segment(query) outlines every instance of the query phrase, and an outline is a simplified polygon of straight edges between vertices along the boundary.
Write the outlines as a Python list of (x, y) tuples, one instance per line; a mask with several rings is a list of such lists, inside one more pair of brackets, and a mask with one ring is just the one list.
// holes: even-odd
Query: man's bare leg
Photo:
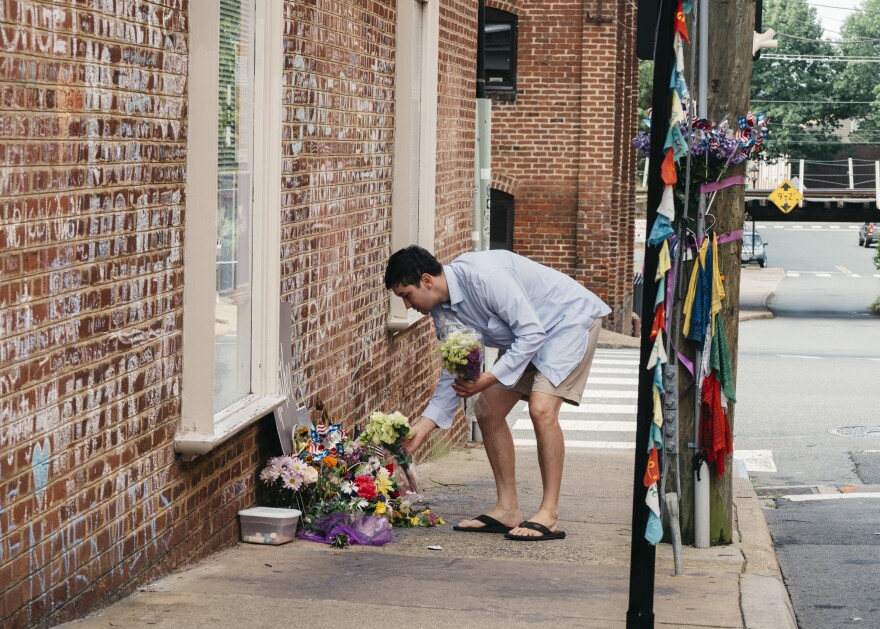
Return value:
[[(521, 397), (520, 392), (491, 388), (482, 392), (476, 401), (475, 412), (482, 435), (484, 446), (495, 478), (497, 494), (497, 504), (485, 514), (509, 526), (515, 526), (522, 521), (516, 488), (515, 469), (515, 452), (512, 435), (506, 421), (506, 417)], [(462, 520), (457, 526), (468, 528), (478, 528), (485, 525), (481, 522), (474, 520)]]
[[(543, 488), (543, 499), (537, 514), (528, 520), (544, 525), (552, 531), (557, 531), (557, 523), (565, 449), (564, 437), (558, 419), (562, 398), (548, 394), (533, 391), (529, 399), (529, 410), (536, 436), (539, 466), (541, 472)], [(509, 532), (513, 535), (532, 536), (540, 536), (541, 533), (532, 529), (518, 527)]]

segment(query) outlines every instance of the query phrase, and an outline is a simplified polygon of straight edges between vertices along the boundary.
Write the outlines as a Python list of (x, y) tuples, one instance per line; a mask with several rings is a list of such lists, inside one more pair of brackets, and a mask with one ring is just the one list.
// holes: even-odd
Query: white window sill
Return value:
[(195, 431), (185, 431), (176, 435), (174, 441), (175, 451), (182, 455), (184, 461), (190, 461), (200, 455), (207, 453), (286, 402), (286, 398), (279, 396), (260, 396), (251, 394), (220, 412), (215, 414), (213, 418), (214, 429), (212, 433), (206, 433)]
[(407, 309), (407, 317), (392, 316), (388, 318), (386, 326), (389, 332), (396, 334), (404, 331), (412, 327), (421, 321), (426, 316), (412, 309)]

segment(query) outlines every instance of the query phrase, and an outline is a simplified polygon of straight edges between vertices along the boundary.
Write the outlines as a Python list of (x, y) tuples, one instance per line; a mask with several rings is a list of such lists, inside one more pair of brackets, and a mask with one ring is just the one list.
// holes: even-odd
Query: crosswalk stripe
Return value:
[(583, 403), (577, 407), (567, 404), (563, 404), (560, 413), (594, 413), (617, 414), (627, 414), (636, 415), (637, 404), (601, 404)]
[[(636, 415), (637, 404), (604, 404), (582, 403), (578, 406), (574, 406), (569, 404), (562, 404), (560, 411), (561, 414), (575, 414), (573, 413), (587, 414)], [(525, 405), (521, 412), (526, 415), (529, 413), (528, 409), (528, 405)]]
[(613, 390), (603, 389), (598, 390), (586, 389), (584, 392), (584, 396), (589, 399), (598, 398), (623, 399), (637, 399), (638, 395), (638, 390)]
[(623, 360), (609, 359), (596, 357), (593, 361), (593, 365), (638, 365), (638, 359), (628, 360)]
[[(635, 442), (594, 441), (578, 440), (566, 440), (564, 445), (568, 448), (576, 448), (617, 449), (635, 449)], [(536, 446), (538, 442), (534, 439), (513, 439), (514, 445), (525, 446)]]
[[(636, 421), (586, 420), (573, 420), (565, 419), (558, 422), (563, 431), (571, 431), (594, 432), (598, 431), (613, 432), (636, 432)], [(516, 421), (512, 430), (533, 430), (533, 425), (530, 419), (524, 418)]]
[(619, 385), (638, 385), (638, 378), (628, 378), (606, 377), (589, 377), (587, 382), (588, 384)]
[(622, 368), (594, 368), (596, 367), (590, 369), (590, 374), (596, 373), (599, 374), (609, 374), (630, 375), (634, 375), (638, 374), (638, 369), (632, 368), (628, 369)]

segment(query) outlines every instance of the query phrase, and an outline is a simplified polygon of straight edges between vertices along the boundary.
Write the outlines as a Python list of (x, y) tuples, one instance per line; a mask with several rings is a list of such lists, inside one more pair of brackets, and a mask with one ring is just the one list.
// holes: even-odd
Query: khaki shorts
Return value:
[(499, 384), (495, 384), (490, 388), (498, 388), (506, 390), (514, 390), (521, 393), (524, 400), (528, 399), (531, 392), (539, 392), (563, 398), (564, 401), (577, 406), (581, 402), (597, 345), (603, 318), (599, 317), (595, 320), (588, 332), (589, 336), (586, 350), (583, 358), (575, 368), (558, 386), (554, 386), (533, 364), (529, 363), (519, 380), (513, 385), (509, 387)]

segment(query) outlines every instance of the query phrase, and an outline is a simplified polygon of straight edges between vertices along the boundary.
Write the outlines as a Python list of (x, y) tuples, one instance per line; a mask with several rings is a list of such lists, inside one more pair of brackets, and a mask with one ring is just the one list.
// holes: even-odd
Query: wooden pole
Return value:
[[(737, 128), (737, 119), (749, 111), (752, 64), (752, 45), (754, 29), (755, 0), (716, 0), (709, 5), (709, 37), (708, 116), (718, 123), (726, 117), (732, 128)], [(722, 316), (734, 374), (738, 364), (738, 331), (741, 240), (718, 246), (720, 268), (724, 279), (726, 297), (722, 305)], [(690, 473), (693, 450), (684, 446), (697, 440), (693, 432), (693, 404), (683, 402), (679, 406), (680, 412), (679, 425), (682, 448), (680, 459), (682, 467), (682, 536), (684, 543), (694, 543), (693, 505), (694, 495), (694, 481)], [(733, 463), (728, 460), (723, 477), (716, 477), (712, 469), (710, 496), (710, 540), (713, 545), (731, 543), (733, 524), (732, 483)], [(719, 191), (708, 212), (715, 217), (715, 232), (719, 235), (743, 228), (745, 214), (744, 187), (737, 185)], [(748, 162), (729, 166), (723, 177), (745, 175)], [(735, 404), (729, 404), (728, 417), (733, 432)], [(681, 391), (688, 385), (689, 378), (681, 377), (680, 382)], [(678, 330), (679, 347), (686, 346)], [(706, 224), (713, 223), (710, 216)]]

